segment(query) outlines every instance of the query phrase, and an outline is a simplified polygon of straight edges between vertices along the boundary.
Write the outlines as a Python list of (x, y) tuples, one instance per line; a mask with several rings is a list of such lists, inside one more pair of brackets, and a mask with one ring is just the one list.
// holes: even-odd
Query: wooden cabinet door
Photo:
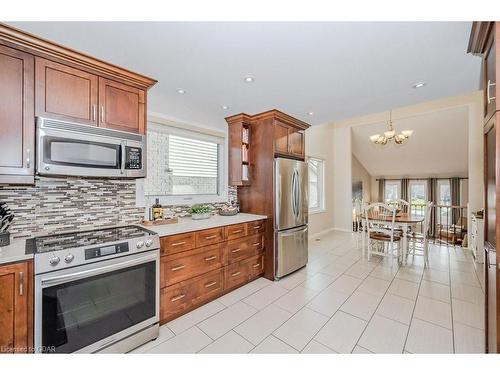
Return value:
[(303, 159), (305, 155), (304, 132), (301, 130), (290, 128), (288, 137), (289, 143), (289, 153), (292, 155)]
[(483, 65), (484, 77), (482, 86), (484, 90), (485, 120), (486, 123), (489, 120), (496, 110), (500, 110), (500, 106), (498, 103), (498, 93), (500, 92), (500, 88), (496, 85), (497, 81), (497, 73), (500, 74), (497, 70), (497, 59), (496, 53), (500, 51), (496, 44), (498, 43), (499, 39), (496, 34), (500, 32), (498, 25), (496, 22), (491, 32), (488, 43), (488, 47), (486, 51)]
[(289, 126), (286, 125), (279, 122), (275, 122), (274, 127), (274, 152), (280, 154), (289, 154), (289, 142), (288, 138), (289, 134)]
[(68, 121), (91, 125), (97, 125), (97, 112), (98, 76), (80, 70), (37, 57), (36, 60), (36, 72), (35, 107), (36, 115)]
[(0, 352), (24, 352), (28, 346), (28, 263), (18, 263), (0, 267)]
[(34, 100), (34, 56), (0, 45), (0, 99), (0, 145), (0, 183), (33, 182), (34, 170), (34, 133), (35, 135), (33, 106)]
[(145, 91), (107, 79), (99, 77), (99, 103), (100, 113), (99, 126), (122, 131), (145, 134)]

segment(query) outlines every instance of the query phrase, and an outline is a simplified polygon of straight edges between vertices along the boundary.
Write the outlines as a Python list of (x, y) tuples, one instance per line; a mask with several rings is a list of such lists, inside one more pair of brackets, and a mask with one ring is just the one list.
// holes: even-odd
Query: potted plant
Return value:
[(190, 209), (191, 215), (193, 220), (207, 219), (210, 217), (211, 211), (212, 211), (210, 207), (206, 205), (195, 205)]

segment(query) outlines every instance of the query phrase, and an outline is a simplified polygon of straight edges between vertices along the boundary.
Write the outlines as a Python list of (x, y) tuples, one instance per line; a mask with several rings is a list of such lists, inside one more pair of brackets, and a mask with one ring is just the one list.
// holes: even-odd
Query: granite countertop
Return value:
[(193, 220), (191, 217), (179, 218), (179, 223), (171, 224), (144, 226), (147, 229), (156, 232), (160, 237), (189, 232), (213, 228), (223, 226), (253, 221), (266, 219), (268, 216), (242, 213), (232, 216), (224, 216), (216, 215), (212, 216), (208, 219), (198, 220)]
[(4, 247), (0, 247), (0, 264), (3, 264), (15, 262), (27, 260), (33, 258), (33, 254), (25, 254), (25, 249), (26, 239), (18, 240), (11, 240), (11, 244)]
[[(212, 216), (208, 219), (200, 220), (194, 220), (190, 217), (183, 218), (179, 218), (179, 222), (174, 224), (155, 225), (143, 227), (149, 230), (156, 232), (160, 237), (189, 232), (213, 228), (223, 226), (265, 219), (268, 216), (240, 213), (233, 216), (224, 216), (216, 215)], [(4, 247), (0, 247), (0, 265), (3, 264), (28, 260), (33, 258), (33, 254), (25, 254), (26, 239), (17, 239), (11, 241), (10, 245)]]

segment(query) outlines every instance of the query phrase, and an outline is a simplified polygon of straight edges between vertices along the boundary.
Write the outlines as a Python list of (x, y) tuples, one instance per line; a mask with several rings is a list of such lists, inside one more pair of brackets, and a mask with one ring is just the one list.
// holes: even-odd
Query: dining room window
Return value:
[(321, 212), (325, 210), (325, 191), (324, 184), (325, 164), (324, 160), (319, 159), (315, 158), (308, 158), (309, 180), (309, 213)]
[(401, 181), (399, 180), (387, 180), (389, 181), (385, 181), (384, 192), (384, 199), (385, 203), (390, 203), (395, 201), (401, 198)]
[(410, 180), (408, 187), (408, 194), (410, 206), (410, 211), (413, 216), (421, 217), (425, 216), (425, 207), (427, 199), (427, 180)]

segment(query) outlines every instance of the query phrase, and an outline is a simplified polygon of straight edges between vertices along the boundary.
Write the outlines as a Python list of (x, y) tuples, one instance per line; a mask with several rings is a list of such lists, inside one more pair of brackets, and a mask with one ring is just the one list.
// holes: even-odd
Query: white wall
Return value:
[(333, 228), (333, 180), (334, 176), (333, 159), (333, 149), (332, 145), (333, 137), (333, 130), (327, 125), (317, 125), (306, 130), (306, 156), (324, 160), (325, 164), (325, 211), (312, 214), (309, 215), (309, 231), (311, 236)]
[(351, 144), (351, 131), (350, 127), (334, 127), (333, 132), (333, 164), (334, 170), (333, 193), (333, 225), (335, 229), (339, 230), (352, 231), (352, 174), (351, 161), (352, 157)]
[(361, 181), (363, 190), (363, 199), (366, 203), (371, 201), (371, 183), (372, 177), (365, 168), (356, 157), (352, 153), (352, 183), (356, 182)]

